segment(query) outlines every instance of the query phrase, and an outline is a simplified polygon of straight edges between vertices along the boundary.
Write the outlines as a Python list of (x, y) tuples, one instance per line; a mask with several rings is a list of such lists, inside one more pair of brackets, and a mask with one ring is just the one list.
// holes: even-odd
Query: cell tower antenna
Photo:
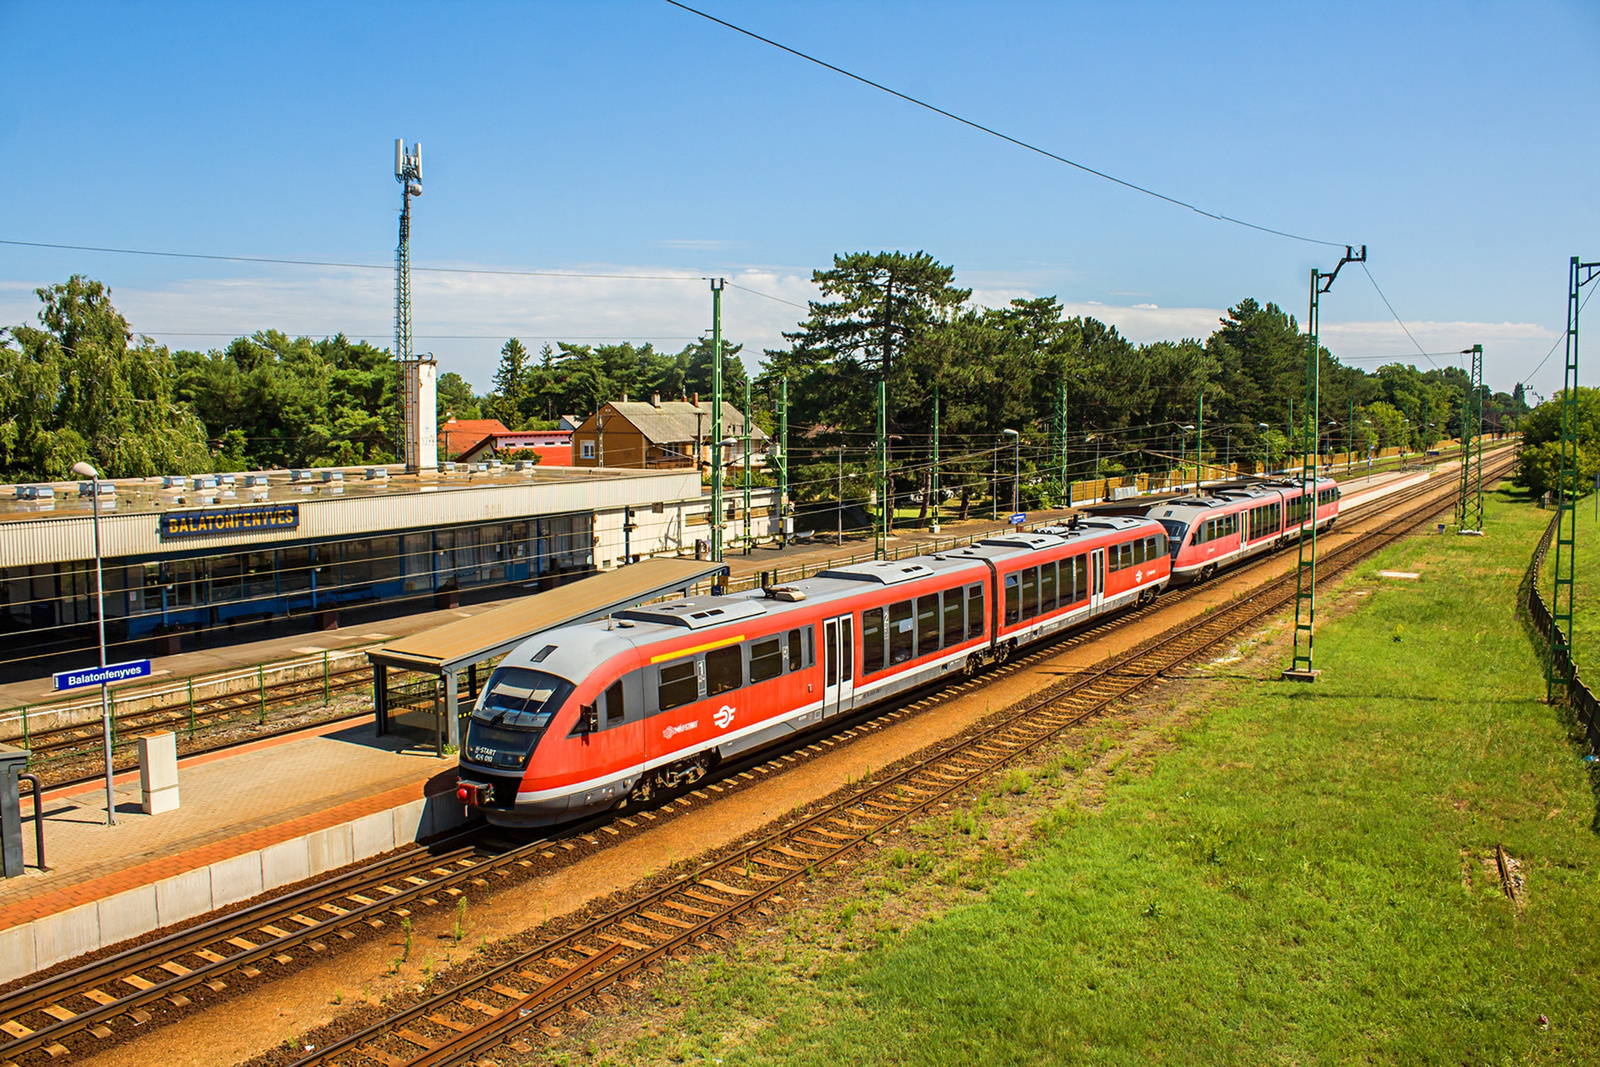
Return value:
[(415, 373), (408, 373), (408, 365), (415, 360), (412, 350), (412, 323), (410, 277), (410, 200), (423, 192), (419, 142), (408, 151), (402, 138), (395, 141), (394, 176), (403, 189), (396, 259), (395, 319), (395, 355), (398, 377), (397, 400), (398, 431), (397, 436), (397, 455), (406, 464), (408, 472), (415, 472), (416, 442), (410, 440), (407, 413), (416, 407), (419, 398), (415, 395), (417, 380)]

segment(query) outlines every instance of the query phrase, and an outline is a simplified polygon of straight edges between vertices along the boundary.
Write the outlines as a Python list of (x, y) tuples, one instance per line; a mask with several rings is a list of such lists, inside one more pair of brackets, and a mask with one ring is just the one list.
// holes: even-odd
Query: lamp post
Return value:
[(843, 484), (843, 467), (844, 445), (839, 445), (838, 450), (838, 529), (837, 544), (842, 546), (842, 536), (844, 503)]
[(1020, 432), (1014, 429), (1007, 428), (1002, 431), (1004, 435), (1014, 439), (1014, 476), (1012, 500), (1012, 514), (1020, 512)]
[(1264, 432), (1262, 433), (1263, 453), (1263, 464), (1262, 475), (1264, 479), (1270, 471), (1270, 428), (1268, 424), (1261, 422), (1257, 422), (1257, 428)]
[[(73, 473), (90, 479), (92, 483), (92, 498), (98, 633), (100, 665), (103, 674), (107, 665), (100, 526), (100, 475), (88, 462), (78, 462), (72, 468)], [(101, 693), (107, 826), (116, 826), (114, 790), (112, 724), (107, 683), (102, 679), (100, 686)], [(35, 805), (41, 801), (35, 797)]]
[[(1195, 430), (1195, 426), (1191, 424), (1183, 424), (1180, 428), (1182, 432), (1180, 439), (1180, 461), (1178, 474), (1181, 487), (1186, 481), (1183, 470), (1186, 459), (1187, 435)], [(1197, 465), (1196, 496), (1200, 494), (1200, 470), (1198, 448), (1197, 442)]]

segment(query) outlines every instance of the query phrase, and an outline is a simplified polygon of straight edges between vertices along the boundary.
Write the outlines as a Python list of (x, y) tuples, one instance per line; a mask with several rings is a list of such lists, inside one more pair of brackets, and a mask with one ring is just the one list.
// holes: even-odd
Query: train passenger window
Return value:
[(1040, 566), (1040, 612), (1047, 613), (1055, 610), (1057, 602), (1057, 565), (1054, 561)]
[(969, 639), (982, 637), (985, 631), (985, 597), (983, 584), (975, 584), (968, 587), (967, 596), (967, 635)]
[(1132, 543), (1124, 543), (1120, 546), (1119, 553), (1121, 559), (1123, 568), (1127, 568), (1133, 566), (1133, 547)]
[(744, 685), (743, 670), (743, 650), (739, 645), (708, 651), (705, 656), (706, 668), (707, 696), (711, 696), (736, 689)]
[(1033, 618), (1039, 613), (1038, 569), (1031, 567), (1026, 569), (1021, 573), (1022, 611), (1024, 618)]
[(904, 662), (912, 658), (914, 642), (914, 622), (912, 601), (908, 600), (892, 604), (889, 609), (889, 648), (891, 665)]
[(962, 642), (964, 636), (963, 613), (964, 590), (958, 588), (943, 591), (943, 645), (948, 648)]
[(752, 684), (780, 676), (783, 671), (783, 648), (778, 637), (771, 638), (753, 643), (750, 647), (750, 680)]
[(1020, 621), (1020, 602), (1019, 579), (1018, 575), (1013, 574), (1006, 577), (1005, 584), (1004, 621), (1006, 625), (1012, 625)]
[(916, 636), (916, 656), (921, 657), (938, 651), (940, 646), (940, 629), (939, 598), (937, 593), (919, 597), (917, 601)]
[(1167, 555), (1169, 549), (1167, 539), (1165, 534), (1156, 534), (1154, 538), (1155, 545), (1158, 557)]
[(620, 723), (625, 717), (624, 689), (622, 680), (618, 679), (606, 691), (605, 696), (606, 714), (605, 721), (608, 726), (613, 724)]
[(825, 652), (824, 656), (825, 664), (825, 686), (834, 686), (838, 681), (838, 664), (834, 651), (837, 640), (837, 623), (831, 620), (825, 623), (824, 640)]
[(882, 670), (886, 662), (885, 655), (884, 612), (882, 608), (871, 608), (862, 613), (862, 643), (863, 674), (870, 674)]
[[(1087, 597), (1087, 557), (1083, 555), (1078, 555), (1071, 560), (1070, 603), (1076, 603)], [(1063, 581), (1064, 586), (1068, 584), (1064, 576)]]
[(854, 645), (852, 631), (852, 619), (847, 616), (841, 620), (842, 674), (843, 679), (848, 680), (853, 679), (853, 661)]
[(1147, 560), (1147, 545), (1145, 540), (1141, 539), (1132, 543), (1133, 555), (1132, 563), (1136, 564), (1141, 564)]
[(788, 632), (787, 638), (789, 671), (801, 670), (804, 664), (801, 648), (801, 641), (800, 630), (794, 629)]
[(804, 630), (805, 662), (808, 667), (815, 665), (814, 632), (814, 626), (806, 626)]
[(668, 710), (695, 702), (700, 696), (695, 661), (691, 658), (672, 664), (662, 666), (659, 671), (658, 702), (661, 710)]

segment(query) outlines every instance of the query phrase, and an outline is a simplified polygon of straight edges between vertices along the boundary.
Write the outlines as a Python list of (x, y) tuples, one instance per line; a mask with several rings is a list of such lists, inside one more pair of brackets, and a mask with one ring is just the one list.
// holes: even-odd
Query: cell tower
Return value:
[(437, 466), (437, 426), (434, 408), (436, 400), (436, 362), (429, 357), (417, 357), (412, 350), (412, 325), (410, 279), (410, 200), (422, 194), (420, 152), (420, 142), (407, 151), (402, 138), (395, 141), (394, 174), (403, 189), (396, 259), (395, 344), (398, 378), (398, 418), (397, 449), (408, 473), (419, 473)]

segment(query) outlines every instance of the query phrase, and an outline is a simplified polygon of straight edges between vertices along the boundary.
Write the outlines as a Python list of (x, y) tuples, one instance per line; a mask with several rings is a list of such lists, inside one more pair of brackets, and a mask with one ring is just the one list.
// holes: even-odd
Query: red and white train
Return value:
[(788, 585), (736, 595), (686, 598), (617, 611), (608, 619), (550, 629), (518, 647), (495, 668), (471, 713), (459, 765), (458, 796), (500, 826), (536, 826), (566, 820), (695, 781), (719, 761), (778, 741), (836, 716), (891, 698), (956, 672), (972, 671), (1094, 617), (1153, 599), (1170, 579), (1169, 541), (1161, 523), (1137, 517), (1095, 517), (1063, 527), (995, 536), (954, 552), (837, 567)]
[(1339, 512), (1340, 490), (1333, 479), (1321, 479), (1316, 483), (1314, 517), (1300, 482), (1290, 480), (1208, 490), (1204, 495), (1177, 498), (1152, 507), (1145, 515), (1161, 523), (1169, 535), (1172, 555), (1171, 579), (1174, 584), (1207, 580), (1216, 570), (1291, 543), (1314, 523), (1318, 531), (1333, 524)]

